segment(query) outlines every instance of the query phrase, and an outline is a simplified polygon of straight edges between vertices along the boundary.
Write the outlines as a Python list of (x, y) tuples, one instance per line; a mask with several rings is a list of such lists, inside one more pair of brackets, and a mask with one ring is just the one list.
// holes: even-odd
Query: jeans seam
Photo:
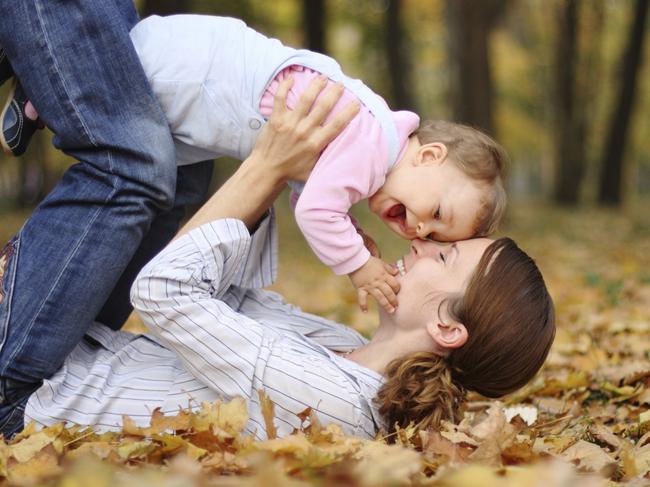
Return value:
[(22, 341), (16, 345), (13, 352), (7, 361), (5, 366), (0, 365), (0, 377), (5, 375), (7, 367), (14, 361), (16, 356), (23, 348), (30, 335), (32, 329), (37, 318), (45, 305), (49, 300), (52, 293), (58, 285), (62, 275), (70, 262), (87, 236), (90, 229), (104, 208), (106, 203), (113, 198), (118, 190), (114, 187), (112, 191), (101, 206), (97, 210), (88, 224), (83, 234), (70, 254), (63, 265), (61, 271), (54, 282), (52, 287), (47, 295), (43, 300), (41, 304), (26, 328)]
[(71, 97), (64, 78), (53, 54), (51, 48), (51, 43), (42, 15), (42, 2), (37, 0), (35, 4), (38, 21), (44, 38), (49, 58), (57, 74), (57, 78), (60, 83), (67, 98), (67, 101), (75, 114), (77, 119), (83, 128), (84, 134), (89, 140), (93, 146), (97, 147), (97, 143), (83, 119)]
[(11, 266), (11, 272), (10, 274), (5, 282), (8, 282), (10, 287), (3, 299), (3, 305), (6, 306), (6, 314), (2, 323), (2, 338), (0, 342), (0, 354), (4, 348), (7, 335), (9, 322), (11, 315), (11, 307), (13, 300), (13, 292), (15, 285), (15, 278), (17, 271), (20, 246), (20, 231), (17, 237), (13, 241), (15, 246), (12, 257), (12, 261), (8, 262), (7, 266), (8, 270)]

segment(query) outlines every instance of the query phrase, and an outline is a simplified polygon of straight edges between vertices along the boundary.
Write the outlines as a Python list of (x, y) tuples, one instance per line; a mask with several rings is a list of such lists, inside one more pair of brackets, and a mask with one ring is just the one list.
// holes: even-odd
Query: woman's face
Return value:
[(453, 243), (443, 243), (421, 240), (411, 241), (410, 251), (397, 264), (400, 274), (399, 279), (401, 288), (398, 297), (398, 306), (395, 315), (401, 326), (422, 326), (422, 319), (439, 319), (444, 322), (447, 318), (445, 309), (440, 310), (442, 316), (437, 315), (440, 301), (452, 294), (462, 292), (465, 288), (485, 251), (494, 240), (486, 238), (477, 238)]

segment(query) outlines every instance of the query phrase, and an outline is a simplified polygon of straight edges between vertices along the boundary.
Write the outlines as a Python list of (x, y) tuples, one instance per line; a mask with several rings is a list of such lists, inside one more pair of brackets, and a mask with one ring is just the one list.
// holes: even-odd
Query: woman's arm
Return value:
[[(318, 103), (307, 116), (312, 103), (307, 96), (299, 113), (286, 112), (280, 95), (278, 109), (259, 141), (255, 153), (183, 228), (178, 237), (142, 270), (132, 289), (132, 302), (145, 323), (157, 338), (177, 353), (186, 368), (199, 380), (226, 398), (242, 396), (250, 400), (251, 417), (255, 417), (258, 389), (266, 389), (279, 407), (278, 417), (287, 433), (298, 426), (296, 414), (309, 406), (328, 419), (342, 423), (354, 433), (364, 419), (360, 405), (346, 384), (347, 378), (324, 358), (315, 357), (307, 363), (300, 363), (302, 354), (293, 351), (283, 335), (232, 309), (230, 286), (237, 282), (242, 271), (259, 263), (260, 256), (251, 251), (259, 239), (266, 240), (272, 232), (271, 218), (263, 220), (252, 237), (250, 232), (276, 196), (286, 178), (304, 179), (320, 151), (355, 114), (356, 107), (352, 107), (333, 123), (321, 128), (329, 103), (336, 102), (337, 92), (331, 92), (329, 99)], [(264, 245), (264, 252), (271, 252), (271, 245)], [(316, 98), (317, 86), (310, 95)], [(288, 359), (295, 365), (289, 368)]]

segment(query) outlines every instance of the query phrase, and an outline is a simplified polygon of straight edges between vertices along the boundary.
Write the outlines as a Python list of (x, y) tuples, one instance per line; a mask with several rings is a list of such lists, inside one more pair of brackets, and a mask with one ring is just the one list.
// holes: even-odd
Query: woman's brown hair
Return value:
[(421, 144), (437, 142), (445, 144), (450, 157), (467, 176), (488, 188), (481, 210), (477, 216), (474, 227), (474, 236), (484, 236), (489, 235), (495, 231), (505, 212), (507, 198), (503, 183), (507, 154), (503, 147), (489, 136), (474, 128), (465, 125), (443, 120), (428, 120), (421, 123), (415, 134)]
[(429, 352), (419, 352), (391, 361), (385, 372), (386, 379), (377, 396), (380, 413), (385, 417), (391, 433), (397, 425), (404, 427), (412, 423), (420, 428), (437, 427), (442, 419), (458, 421), (466, 390), (473, 390), (485, 396), (495, 398), (511, 392), (526, 384), (539, 370), (547, 356), (555, 335), (554, 308), (542, 276), (533, 260), (509, 238), (502, 238), (492, 243), (486, 250), (469, 282), (464, 294), (450, 297), (445, 303), (453, 319), (465, 326), (468, 332), (467, 342), (461, 347), (453, 350), (445, 357)]

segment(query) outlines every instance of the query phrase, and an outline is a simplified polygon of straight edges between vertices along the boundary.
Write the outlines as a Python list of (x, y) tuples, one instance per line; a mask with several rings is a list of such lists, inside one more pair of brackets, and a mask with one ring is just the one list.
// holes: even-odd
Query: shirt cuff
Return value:
[(331, 266), (331, 269), (338, 275), (342, 275), (349, 274), (355, 271), (361, 267), (370, 259), (371, 255), (369, 251), (363, 245), (358, 253), (351, 258), (341, 263)]
[[(270, 285), (276, 280), (278, 255), (277, 248), (277, 232), (274, 210), (270, 209), (267, 213), (256, 225), (251, 235), (243, 222), (237, 219), (222, 219), (207, 223), (189, 232), (187, 236), (194, 242), (201, 254), (205, 263), (212, 269), (223, 267), (221, 274), (223, 279), (227, 276), (228, 282), (221, 282), (219, 287), (223, 290), (224, 285), (228, 286), (232, 285), (245, 288), (262, 288)], [(215, 255), (223, 255), (223, 262), (215, 262)], [(212, 252), (219, 247), (220, 252)]]

